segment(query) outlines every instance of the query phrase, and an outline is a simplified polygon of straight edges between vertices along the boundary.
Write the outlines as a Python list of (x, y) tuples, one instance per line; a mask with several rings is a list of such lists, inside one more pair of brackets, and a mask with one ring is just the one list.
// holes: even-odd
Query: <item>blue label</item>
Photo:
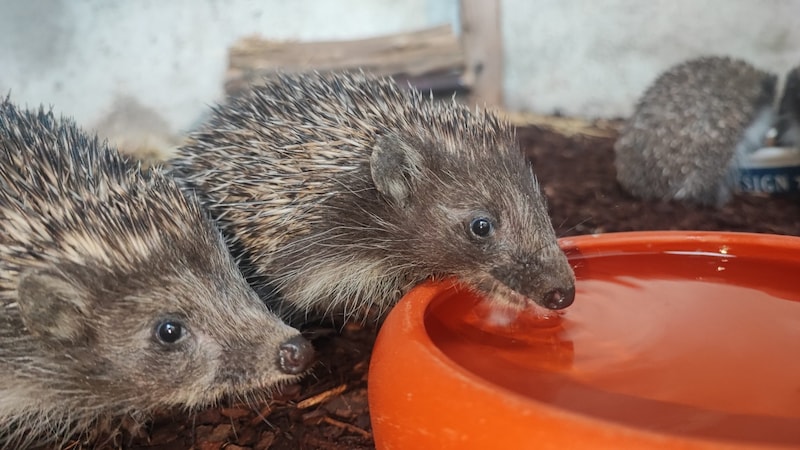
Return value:
[(769, 168), (750, 169), (740, 168), (738, 186), (741, 191), (773, 193), (793, 193), (800, 192), (800, 166), (790, 166), (792, 167)]

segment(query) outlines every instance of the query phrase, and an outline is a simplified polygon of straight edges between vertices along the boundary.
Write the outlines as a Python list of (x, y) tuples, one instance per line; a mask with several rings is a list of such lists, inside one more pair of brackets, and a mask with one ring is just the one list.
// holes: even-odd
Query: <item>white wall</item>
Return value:
[(44, 103), (84, 124), (94, 124), (111, 109), (116, 100), (133, 97), (144, 107), (157, 112), (176, 132), (190, 127), (207, 105), (221, 98), (224, 72), (227, 65), (227, 49), (238, 37), (256, 33), (269, 38), (307, 40), (348, 39), (418, 29), (457, 20), (457, 0), (261, 0), (145, 0), (123, 1), (95, 0), (0, 0), (0, 93), (11, 91), (13, 101), (31, 106)]
[(602, 0), (503, 0), (501, 10), (505, 60), (505, 101), (508, 108), (548, 113), (558, 110), (568, 115), (593, 116), (620, 116), (628, 114), (639, 95), (661, 71), (682, 60), (705, 54), (725, 54), (742, 58), (763, 69), (784, 73), (800, 63), (800, 0)]
[[(132, 99), (176, 133), (189, 128), (209, 104), (221, 98), (228, 46), (241, 36), (257, 33), (268, 38), (309, 40), (348, 39), (404, 31), (458, 21), (458, 0), (117, 0), (0, 0), (0, 93), (11, 91), (13, 101), (30, 105), (47, 104), (87, 125), (94, 125), (111, 111), (116, 102), (124, 104)], [(510, 109), (588, 116), (617, 116), (627, 114), (640, 93), (660, 71), (679, 61), (705, 53), (725, 53), (746, 58), (761, 67), (782, 72), (800, 62), (800, 0), (603, 0), (502, 0), (501, 19), (504, 37), (505, 101)]]

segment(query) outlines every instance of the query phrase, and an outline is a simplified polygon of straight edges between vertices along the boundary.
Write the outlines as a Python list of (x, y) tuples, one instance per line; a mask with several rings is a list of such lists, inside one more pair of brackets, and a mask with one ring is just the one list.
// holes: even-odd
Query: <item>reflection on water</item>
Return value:
[(432, 305), (425, 323), (432, 337), (444, 353), (464, 367), (502, 387), (569, 410), (652, 430), (710, 438), (800, 445), (800, 294), (796, 277), (800, 269), (767, 261), (754, 261), (723, 254), (681, 255), (630, 254), (582, 259), (575, 264), (578, 279), (576, 301), (568, 310), (543, 316), (533, 314), (510, 318), (498, 325), (495, 314), (475, 297), (459, 295)]

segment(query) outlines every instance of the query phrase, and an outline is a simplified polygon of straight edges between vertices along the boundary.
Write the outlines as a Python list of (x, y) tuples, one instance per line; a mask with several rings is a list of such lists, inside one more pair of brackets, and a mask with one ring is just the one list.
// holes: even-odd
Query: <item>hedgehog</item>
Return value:
[(541, 189), (515, 138), (514, 128), (489, 111), (472, 110), (455, 102), (426, 100), (418, 90), (400, 88), (392, 79), (357, 71), (273, 75), (249, 90), (213, 108), (209, 121), (189, 136), (169, 163), (171, 173), (198, 197), (218, 223), (245, 276), (275, 312), (290, 322), (320, 318), (380, 318), (412, 287), (428, 279), (452, 279), (481, 294), (486, 301), (516, 315), (522, 311), (544, 312), (568, 307), (574, 300), (574, 272), (557, 242)]
[(136, 161), (141, 162), (143, 167), (158, 165), (168, 158), (171, 152), (179, 142), (172, 132), (169, 123), (155, 110), (140, 103), (136, 98), (125, 95), (116, 97), (107, 114), (94, 124), (93, 130), (99, 138), (108, 140), (109, 144), (124, 156)]
[(785, 79), (783, 94), (779, 104), (778, 117), (776, 126), (777, 136), (777, 143), (779, 146), (792, 147), (800, 147), (800, 65), (789, 71)]
[(18, 108), (7, 97), (0, 104), (0, 201), (0, 299), (3, 309), (0, 324), (0, 448), (15, 448), (110, 439), (118, 439), (121, 425), (144, 423), (154, 411), (181, 407), (191, 410), (227, 399), (261, 400), (282, 383), (294, 382), (307, 368), (314, 354), (311, 345), (295, 330), (269, 311), (239, 272), (218, 230), (195, 197), (189, 196), (161, 170), (143, 170), (103, 143), (80, 130), (70, 119), (56, 118), (51, 111)]
[(736, 170), (742, 157), (760, 148), (774, 120), (773, 104), (777, 80), (776, 76), (756, 68), (744, 61), (727, 57), (707, 56), (687, 61), (668, 69), (655, 80), (638, 101), (633, 114), (626, 122), (615, 145), (615, 163), (618, 183), (633, 196), (645, 199), (682, 201), (702, 205), (721, 206), (731, 198), (736, 182)]

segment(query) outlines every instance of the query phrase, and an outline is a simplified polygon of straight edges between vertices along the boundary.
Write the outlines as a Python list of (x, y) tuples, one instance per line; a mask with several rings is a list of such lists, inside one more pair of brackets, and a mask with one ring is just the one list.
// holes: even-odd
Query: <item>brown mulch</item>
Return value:
[[(367, 401), (367, 376), (369, 357), (375, 335), (375, 329), (349, 325), (342, 330), (316, 330), (314, 342), (320, 360), (313, 374), (298, 384), (287, 387), (268, 405), (247, 406), (237, 405), (213, 408), (191, 415), (177, 413), (157, 418), (144, 436), (135, 438), (124, 447), (132, 449), (196, 449), (200, 450), (283, 449), (373, 449)], [(666, 229), (728, 230), (800, 235), (800, 200), (738, 195), (730, 204), (719, 210), (670, 203), (642, 202), (628, 196), (615, 183), (613, 165), (614, 130), (606, 123), (595, 132), (590, 127), (573, 132), (555, 131), (551, 125), (525, 126), (518, 131), (519, 140), (534, 163), (535, 170), (548, 197), (554, 225), (560, 236), (619, 231)]]
[(527, 127), (519, 130), (518, 135), (521, 144), (533, 161), (535, 171), (549, 200), (552, 221), (558, 235), (563, 236), (607, 232), (651, 230), (707, 230), (752, 232), (800, 235), (800, 198), (774, 198), (762, 195), (744, 194), (735, 196), (733, 200), (720, 209), (656, 201), (644, 202), (631, 197), (616, 184), (613, 163), (613, 137), (599, 137), (583, 134), (576, 134), (569, 137), (537, 127)]
[(132, 444), (123, 446), (130, 449), (164, 450), (183, 449), (210, 450), (292, 450), (299, 449), (344, 450), (373, 449), (367, 402), (366, 379), (370, 354), (376, 333), (375, 329), (352, 324), (336, 330), (323, 328), (310, 329), (305, 332), (313, 339), (319, 359), (314, 371), (300, 383), (284, 387), (269, 404), (251, 406), (233, 405), (211, 408), (190, 416), (178, 413), (162, 416), (153, 423), (148, 433), (135, 439)]

